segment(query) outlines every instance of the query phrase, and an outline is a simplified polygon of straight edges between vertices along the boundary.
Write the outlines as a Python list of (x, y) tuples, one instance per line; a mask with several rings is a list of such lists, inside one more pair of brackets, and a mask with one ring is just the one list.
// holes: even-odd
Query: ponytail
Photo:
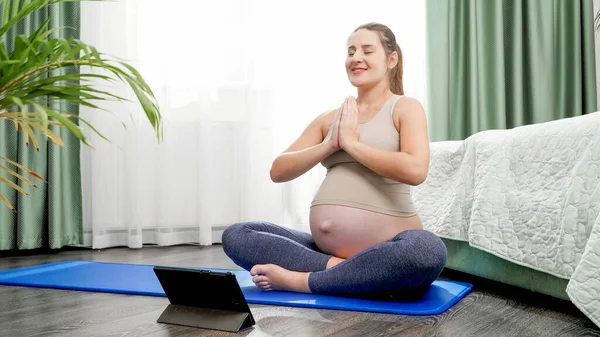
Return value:
[(398, 55), (398, 62), (396, 66), (390, 71), (390, 89), (394, 94), (399, 95), (404, 95), (402, 76), (403, 78), (403, 70), (402, 53), (400, 47), (396, 44), (395, 48)]

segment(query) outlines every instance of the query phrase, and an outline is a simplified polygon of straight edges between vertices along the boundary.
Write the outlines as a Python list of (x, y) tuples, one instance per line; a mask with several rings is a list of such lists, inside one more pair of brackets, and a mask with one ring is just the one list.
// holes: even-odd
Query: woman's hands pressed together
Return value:
[(339, 133), (339, 144), (340, 148), (345, 149), (353, 144), (359, 140), (360, 136), (358, 128), (358, 109), (357, 104), (355, 98), (350, 96), (346, 99), (342, 108)]
[(358, 141), (360, 136), (358, 128), (358, 109), (356, 101), (352, 96), (346, 98), (340, 109), (336, 110), (336, 112), (331, 123), (325, 140), (329, 142), (334, 149), (345, 149), (353, 143)]

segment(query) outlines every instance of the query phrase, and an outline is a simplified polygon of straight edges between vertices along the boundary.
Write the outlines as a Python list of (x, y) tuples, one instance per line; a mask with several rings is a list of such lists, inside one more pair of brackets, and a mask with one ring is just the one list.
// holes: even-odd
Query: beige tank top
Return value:
[[(408, 217), (416, 214), (410, 194), (410, 186), (381, 176), (360, 163), (343, 150), (340, 150), (324, 159), (321, 163), (328, 171), (310, 206), (330, 204), (335, 205), (340, 205), (358, 208), (396, 216)], [(370, 120), (359, 124), (360, 142), (375, 148), (388, 151), (400, 151), (400, 141), (399, 134), (394, 125), (392, 116), (393, 108), (401, 96), (393, 95), (383, 106), (379, 112)]]

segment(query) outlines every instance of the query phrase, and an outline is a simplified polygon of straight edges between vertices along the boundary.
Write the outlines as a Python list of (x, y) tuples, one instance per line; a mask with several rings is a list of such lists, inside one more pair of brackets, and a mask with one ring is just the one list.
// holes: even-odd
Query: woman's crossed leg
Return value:
[(308, 293), (358, 295), (399, 293), (415, 289), (422, 289), (435, 281), (445, 266), (447, 255), (445, 244), (434, 234), (424, 230), (408, 230), (401, 232), (391, 240), (368, 248), (345, 260), (320, 252), (310, 234), (275, 225), (267, 222), (245, 222), (229, 226), (223, 234), (223, 247), (226, 254), (238, 265), (250, 272), (256, 285), (265, 290), (278, 290)]

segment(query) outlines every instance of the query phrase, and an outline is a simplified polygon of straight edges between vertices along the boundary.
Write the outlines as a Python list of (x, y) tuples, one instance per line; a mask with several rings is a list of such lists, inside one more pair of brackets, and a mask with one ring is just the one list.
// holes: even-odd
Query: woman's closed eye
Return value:
[[(368, 55), (368, 54), (372, 54), (374, 52), (372, 51), (366, 51), (368, 52), (363, 52), (363, 54)], [(353, 53), (348, 53), (348, 56), (352, 56), (355, 54)]]

